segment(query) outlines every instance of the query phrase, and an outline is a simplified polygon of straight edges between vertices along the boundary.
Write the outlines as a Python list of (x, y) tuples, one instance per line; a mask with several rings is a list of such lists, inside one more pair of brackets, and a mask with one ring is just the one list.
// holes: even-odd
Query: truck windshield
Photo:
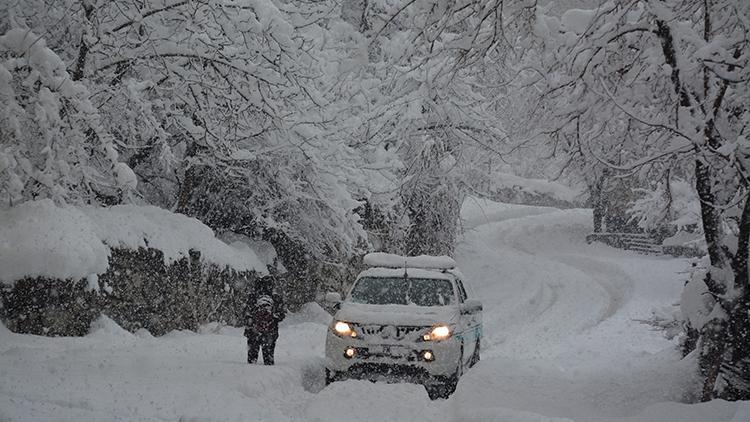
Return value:
[(455, 296), (453, 286), (449, 280), (441, 279), (407, 278), (363, 277), (358, 280), (351, 292), (351, 300), (356, 303), (371, 304), (392, 304), (426, 306), (441, 306), (450, 305)]

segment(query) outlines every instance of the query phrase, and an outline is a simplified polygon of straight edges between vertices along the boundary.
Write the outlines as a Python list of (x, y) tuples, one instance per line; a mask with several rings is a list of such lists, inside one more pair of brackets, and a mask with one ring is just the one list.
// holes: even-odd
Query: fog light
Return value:
[(355, 354), (355, 349), (350, 347), (345, 350), (345, 356), (348, 358), (352, 358)]
[(434, 358), (434, 356), (432, 352), (430, 351), (424, 351), (422, 355), (423, 359), (427, 361), (432, 361)]

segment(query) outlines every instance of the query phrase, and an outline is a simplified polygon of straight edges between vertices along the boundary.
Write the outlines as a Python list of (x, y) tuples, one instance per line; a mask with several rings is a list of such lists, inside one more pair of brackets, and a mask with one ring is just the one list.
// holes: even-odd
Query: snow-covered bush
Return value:
[[(353, 210), (361, 204), (353, 198), (369, 197), (373, 184), (391, 171), (381, 162), (365, 162), (343, 127), (349, 124), (348, 92), (337, 92), (338, 62), (348, 49), (347, 41), (356, 31), (337, 20), (335, 14), (342, 6), (335, 1), (308, 2), (264, 0), (157, 3), (128, 0), (114, 2), (66, 0), (31, 0), (0, 5), (0, 28), (22, 24), (53, 39), (53, 47), (68, 65), (71, 79), (89, 88), (91, 102), (101, 116), (102, 125), (112, 136), (122, 158), (138, 177), (137, 200), (196, 217), (216, 230), (230, 230), (272, 241), (296, 280), (308, 280), (312, 260), (342, 261), (366, 244), (359, 218)], [(307, 257), (307, 263), (294, 262), (299, 256)], [(217, 209), (229, 203), (227, 212)]]
[(636, 221), (639, 227), (646, 231), (659, 233), (674, 238), (675, 242), (686, 243), (680, 239), (696, 240), (703, 238), (700, 208), (700, 203), (695, 189), (691, 183), (683, 179), (677, 178), (670, 178), (668, 183), (664, 181), (657, 183), (654, 189), (637, 189), (636, 193), (640, 194), (640, 198), (631, 202), (629, 212), (632, 220)]
[(206, 259), (198, 251), (192, 251), (189, 258), (183, 258), (166, 265), (164, 255), (160, 250), (140, 248), (136, 250), (126, 249), (113, 249), (110, 261), (110, 269), (99, 277), (99, 282), (108, 289), (99, 296), (100, 309), (124, 328), (132, 332), (144, 328), (154, 335), (161, 335), (174, 330), (197, 330), (201, 325), (211, 322), (218, 322), (236, 326), (244, 325), (243, 310), (257, 274), (252, 271), (238, 271), (228, 267), (222, 267)]
[(106, 208), (87, 206), (59, 206), (47, 199), (39, 201), (28, 201), (0, 212), (0, 315), (11, 330), (46, 335), (85, 335), (92, 319), (104, 312), (128, 330), (144, 328), (158, 335), (174, 329), (194, 329), (210, 320), (238, 324), (244, 299), (258, 273), (265, 273), (265, 266), (250, 249), (235, 249), (216, 239), (211, 229), (194, 219), (154, 207), (123, 205)]
[(12, 286), (0, 284), (0, 320), (13, 332), (52, 336), (82, 336), (89, 332), (89, 324), (99, 315), (100, 309), (98, 295), (89, 289), (87, 279), (59, 279), (37, 276), (39, 277), (25, 277), (16, 281)]
[[(196, 251), (190, 260), (186, 257), (166, 265), (162, 251), (153, 248), (132, 250), (112, 248), (108, 269), (97, 277), (93, 287), (90, 279), (58, 279), (47, 277), (26, 277), (8, 285), (0, 286), (0, 318), (7, 327), (15, 332), (54, 336), (80, 336), (88, 333), (90, 323), (102, 314), (108, 315), (121, 326), (132, 332), (143, 328), (155, 335), (161, 335), (173, 330), (197, 330), (200, 325), (210, 322), (220, 322), (232, 325), (243, 325), (242, 313), (256, 276), (255, 272), (234, 270), (227, 267), (223, 268), (202, 258)], [(102, 286), (101, 291), (91, 290), (97, 286)]]

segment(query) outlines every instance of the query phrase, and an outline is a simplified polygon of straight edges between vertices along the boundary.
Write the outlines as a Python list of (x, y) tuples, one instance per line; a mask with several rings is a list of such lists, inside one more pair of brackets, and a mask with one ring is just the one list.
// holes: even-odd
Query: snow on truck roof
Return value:
[(414, 268), (392, 268), (376, 267), (374, 268), (370, 268), (360, 272), (357, 278), (358, 280), (364, 277), (385, 278), (402, 278), (406, 276), (411, 279), (419, 278), (430, 279), (438, 279), (453, 280), (456, 276), (453, 271), (447, 272), (442, 272), (442, 270)]
[(363, 259), (364, 264), (370, 267), (393, 268), (444, 270), (450, 270), (457, 267), (456, 262), (451, 258), (447, 256), (430, 256), (426, 255), (414, 256), (402, 256), (394, 254), (379, 252), (366, 254)]

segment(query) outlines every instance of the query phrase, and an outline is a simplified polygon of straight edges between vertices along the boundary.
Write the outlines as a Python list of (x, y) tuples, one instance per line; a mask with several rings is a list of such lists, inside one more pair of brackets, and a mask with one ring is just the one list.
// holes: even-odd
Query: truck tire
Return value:
[(462, 345), (458, 361), (458, 365), (455, 374), (447, 377), (436, 377), (434, 382), (424, 385), (428, 395), (431, 400), (441, 399), (447, 399), (455, 392), (459, 379), (463, 372), (463, 347)]
[(325, 385), (327, 386), (334, 382), (339, 381), (340, 379), (340, 375), (334, 371), (332, 371), (327, 368), (325, 370)]

